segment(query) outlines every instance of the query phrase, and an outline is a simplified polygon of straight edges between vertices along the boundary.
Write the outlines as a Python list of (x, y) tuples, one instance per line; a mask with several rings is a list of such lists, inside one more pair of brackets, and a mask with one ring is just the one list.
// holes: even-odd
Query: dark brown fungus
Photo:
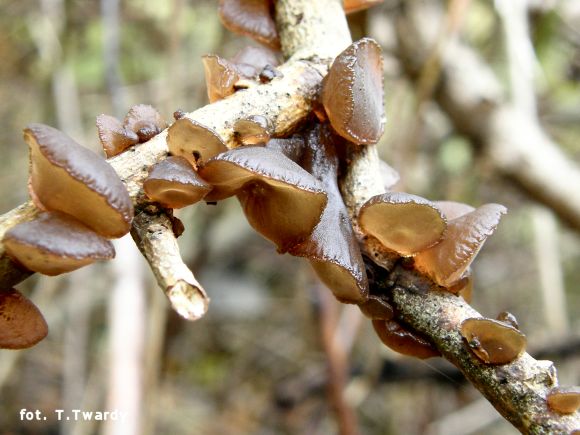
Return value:
[(125, 128), (121, 122), (116, 118), (102, 113), (101, 115), (97, 116), (96, 123), (99, 138), (107, 159), (121, 153), (128, 148), (140, 142), (138, 135), (134, 132)]
[(280, 42), (275, 23), (272, 16), (273, 4), (273, 0), (220, 0), (219, 5), (219, 15), (222, 22), (225, 27), (232, 32), (251, 37), (257, 41), (275, 49), (280, 48)]
[(338, 300), (345, 303), (362, 303), (368, 298), (368, 283), (364, 264), (358, 243), (352, 229), (349, 217), (337, 184), (338, 158), (334, 149), (332, 134), (327, 125), (314, 127), (308, 134), (306, 140), (307, 146), (301, 164), (305, 169), (321, 182), (328, 196), (328, 201), (318, 223), (310, 235), (302, 242), (287, 250), (292, 255), (308, 258), (313, 268), (321, 280), (333, 293)]
[(176, 121), (168, 130), (167, 140), (169, 151), (172, 155), (183, 157), (195, 168), (203, 164), (213, 157), (227, 150), (227, 147), (219, 135), (213, 130), (187, 117), (185, 117)]
[(108, 240), (92, 231), (73, 218), (63, 213), (55, 212), (46, 212), (40, 214), (36, 219), (16, 225), (7, 232), (3, 240), (7, 252), (20, 263), (30, 270), (52, 276), (72, 271), (98, 260), (104, 260), (113, 258), (115, 253), (113, 246)]
[(204, 68), (207, 92), (210, 103), (220, 100), (234, 93), (235, 89), (234, 85), (240, 78), (238, 71), (232, 63), (225, 59), (213, 54), (202, 55), (202, 60)]
[(343, 6), (346, 14), (348, 14), (363, 10), (382, 3), (385, 0), (344, 0)]
[(139, 104), (139, 105), (132, 106), (124, 120), (124, 127), (138, 135), (140, 144), (146, 142), (166, 128), (167, 128), (167, 124), (155, 108), (149, 105)]
[(200, 176), (212, 185), (213, 189), (206, 197), (206, 201), (218, 201), (236, 194), (251, 226), (262, 235), (276, 244), (280, 252), (285, 252), (291, 247), (303, 240), (310, 234), (318, 222), (326, 203), (326, 195), (321, 184), (305, 170), (278, 152), (262, 147), (241, 147), (219, 154), (207, 162), (200, 170)]
[(379, 296), (370, 295), (366, 301), (360, 304), (359, 303), (359, 308), (364, 315), (369, 318), (373, 320), (389, 320), (393, 319), (394, 315), (394, 311), (392, 306), (383, 298)]
[(129, 231), (133, 215), (133, 205), (124, 184), (106, 160), (80, 145), (63, 133), (51, 127), (41, 124), (30, 124), (24, 131), (24, 137), (30, 149), (30, 159), (31, 163), (29, 189), (34, 202), (42, 209), (60, 211), (71, 215), (96, 232), (107, 237), (121, 237)]
[(150, 199), (158, 202), (164, 206), (170, 208), (181, 208), (195, 203), (199, 201), (211, 190), (211, 186), (199, 177), (185, 158), (176, 156), (170, 156), (152, 167), (150, 172), (143, 184), (144, 191)]
[(264, 145), (269, 141), (271, 128), (268, 119), (260, 115), (256, 115), (236, 121), (233, 127), (235, 133), (240, 142), (244, 145)]
[(416, 357), (422, 359), (438, 356), (440, 356), (439, 352), (430, 342), (413, 332), (404, 327), (398, 322), (391, 320), (373, 320), (372, 323), (375, 331), (380, 339), (386, 346), (395, 351), (404, 355)]
[(549, 408), (556, 412), (563, 414), (571, 414), (577, 411), (580, 407), (580, 387), (576, 386), (571, 387), (556, 387), (551, 389), (547, 396), (547, 401)]
[(489, 364), (506, 364), (511, 362), (518, 358), (525, 351), (526, 345), (526, 336), (511, 326), (497, 320), (481, 318), (470, 318), (463, 321), (460, 326), (460, 333), (465, 340), (470, 350), (482, 361)]
[(186, 114), (183, 110), (179, 109), (173, 113), (174, 120), (178, 120), (186, 116)]
[(350, 46), (336, 58), (323, 82), (322, 101), (327, 114), (333, 128), (343, 137), (356, 144), (375, 144), (381, 136), (384, 130), (385, 118), (383, 95), (383, 63), (380, 46), (373, 39), (363, 38)]
[(15, 289), (0, 290), (0, 348), (5, 349), (21, 349), (28, 348), (36, 344), (47, 336), (48, 332), (48, 327), (44, 318), (38, 308), (28, 299)]
[(426, 250), (419, 252), (415, 257), (415, 266), (421, 271), (429, 276), (437, 283), (445, 287), (451, 286), (461, 278), (483, 245), (485, 241), (495, 230), (502, 215), (506, 213), (506, 208), (497, 204), (486, 204), (471, 212), (449, 221), (444, 239), (440, 243)]
[(362, 206), (359, 215), (359, 222), (364, 232), (375, 237), (386, 247), (403, 255), (411, 255), (428, 248), (442, 240), (446, 227), (446, 221), (437, 207), (431, 202), (421, 197), (405, 193), (395, 192), (390, 192), (373, 197)]

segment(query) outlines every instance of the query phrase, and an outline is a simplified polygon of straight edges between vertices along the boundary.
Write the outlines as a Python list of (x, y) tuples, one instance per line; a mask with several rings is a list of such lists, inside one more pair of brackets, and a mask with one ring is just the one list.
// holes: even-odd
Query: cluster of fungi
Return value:
[[(105, 114), (96, 118), (99, 137), (107, 159), (119, 155), (167, 130), (168, 157), (149, 168), (135, 207), (142, 214), (152, 205), (172, 216), (172, 211), (202, 201), (214, 203), (236, 195), (252, 228), (276, 245), (278, 252), (306, 258), (320, 279), (341, 303), (356, 304), (371, 321), (383, 344), (402, 354), (423, 358), (440, 355), (434, 344), (405, 325), (392, 303), (388, 290), (396, 282), (377, 287), (369, 284), (365, 262), (374, 262), (387, 273), (397, 264), (420, 275), (437, 287), (470, 301), (471, 293), (470, 265), (488, 237), (493, 233), (506, 209), (499, 204), (487, 204), (477, 208), (449, 201), (433, 202), (419, 196), (390, 190), (400, 176), (384, 161), (381, 168), (386, 192), (368, 199), (353, 217), (343, 202), (338, 181), (349, 162), (345, 157), (346, 146), (364, 147), (379, 142), (385, 124), (381, 49), (375, 41), (365, 38), (354, 43), (337, 56), (324, 79), (311, 115), (297, 130), (282, 137), (275, 136), (267, 117), (254, 113), (232, 124), (236, 146), (228, 146), (216, 131), (177, 110), (174, 123), (169, 126), (154, 108), (143, 104), (131, 108), (123, 122)], [(12, 227), (2, 239), (7, 252), (22, 268), (54, 276), (115, 255), (110, 239), (129, 233), (135, 208), (123, 182), (103, 157), (96, 155), (54, 128), (34, 123), (25, 129), (24, 137), (30, 149), (30, 197), (40, 212), (35, 219)], [(213, 54), (203, 57), (209, 100), (214, 103), (244, 89), (279, 79), (279, 40), (272, 14), (273, 2), (266, 0), (222, 0), (218, 11), (226, 28), (252, 37), (265, 46), (245, 48), (230, 61)], [(469, 318), (459, 327), (465, 346), (484, 364), (499, 365), (511, 363), (523, 353), (527, 342), (512, 315), (503, 312), (497, 319)], [(16, 349), (32, 346), (47, 335), (47, 326), (37, 307), (13, 288), (0, 291), (0, 347)], [(580, 404), (579, 389), (554, 387), (546, 399), (551, 409), (563, 413), (574, 413)], [(345, 0), (345, 11), (352, 12), (379, 2), (375, 1)], [(176, 237), (184, 229), (174, 217)]]

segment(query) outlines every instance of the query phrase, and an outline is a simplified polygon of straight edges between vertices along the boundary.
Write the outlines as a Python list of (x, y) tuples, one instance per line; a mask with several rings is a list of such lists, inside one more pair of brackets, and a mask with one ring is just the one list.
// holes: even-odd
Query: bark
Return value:
[(424, 279), (413, 272), (396, 267), (390, 278), (398, 284), (390, 288), (378, 282), (375, 291), (382, 290), (388, 292), (403, 321), (430, 339), (445, 358), (461, 370), (465, 376), (507, 420), (523, 433), (538, 434), (568, 434), (580, 428), (580, 419), (577, 413), (568, 416), (555, 413), (547, 407), (546, 396), (549, 390), (558, 384), (556, 369), (551, 361), (538, 361), (526, 353), (510, 364), (496, 366), (483, 363), (471, 352), (459, 332), (459, 326), (464, 319), (482, 316), (460, 298), (450, 293), (432, 288)]

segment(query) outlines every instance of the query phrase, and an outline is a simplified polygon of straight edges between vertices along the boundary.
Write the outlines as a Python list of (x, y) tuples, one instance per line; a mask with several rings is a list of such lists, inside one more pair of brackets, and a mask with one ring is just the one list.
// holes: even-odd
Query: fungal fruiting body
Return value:
[(200, 201), (213, 188), (209, 184), (199, 177), (185, 158), (177, 156), (171, 156), (153, 166), (143, 184), (144, 191), (149, 198), (168, 208), (182, 208)]
[(32, 221), (21, 223), (13, 227), (5, 234), (3, 242), (7, 252), (21, 264), (30, 270), (52, 276), (72, 271), (98, 260), (105, 260), (113, 258), (115, 254), (113, 246), (107, 239), (91, 230), (72, 217), (60, 212), (44, 212)]
[(308, 237), (319, 220), (327, 200), (325, 192), (319, 181), (295, 163), (276, 151), (262, 147), (241, 147), (220, 154), (209, 160), (200, 170), (201, 177), (213, 186), (213, 190), (206, 196), (206, 201), (215, 201), (236, 195), (251, 226), (262, 235), (276, 244), (280, 252), (285, 252), (291, 247)]
[(395, 351), (404, 355), (416, 357), (422, 359), (438, 356), (440, 355), (439, 351), (430, 343), (424, 338), (405, 328), (398, 322), (390, 320), (373, 320), (372, 323), (376, 333), (384, 344)]
[(293, 255), (308, 258), (321, 281), (325, 283), (339, 301), (346, 303), (362, 303), (368, 298), (368, 283), (361, 253), (350, 222), (349, 216), (339, 191), (337, 182), (338, 160), (331, 131), (327, 125), (312, 128), (306, 136), (307, 147), (302, 160), (303, 167), (321, 183), (328, 197), (328, 201), (319, 221), (310, 235), (301, 242), (290, 248), (288, 252)]
[(5, 289), (0, 291), (0, 349), (22, 349), (30, 347), (42, 340), (48, 333), (48, 327), (44, 318), (41, 313), (35, 305), (18, 291), (14, 289)]
[(202, 124), (187, 117), (183, 117), (175, 122), (168, 130), (167, 142), (170, 153), (175, 156), (180, 156), (184, 158), (191, 164), (193, 168), (197, 168), (215, 156), (227, 150), (226, 146), (219, 134), (212, 129)]
[(375, 144), (382, 135), (386, 119), (384, 110), (383, 93), (383, 63), (381, 49), (377, 42), (369, 38), (363, 38), (350, 46), (337, 56), (323, 82), (322, 95), (322, 103), (332, 126), (337, 133), (351, 142), (357, 144)]
[(386, 247), (403, 255), (411, 255), (435, 245), (442, 240), (447, 224), (446, 220), (436, 206), (431, 202), (415, 195), (397, 192), (389, 192), (372, 198), (362, 206), (359, 215), (359, 222), (364, 232), (375, 237)]
[(430, 248), (419, 252), (415, 257), (415, 265), (417, 269), (429, 276), (438, 284), (445, 287), (450, 287), (460, 280), (488, 237), (495, 231), (502, 215), (506, 213), (506, 208), (497, 204), (486, 204), (471, 212), (462, 215), (448, 222), (446, 233), (442, 241)]
[(219, 5), (219, 15), (222, 22), (225, 27), (232, 32), (248, 36), (263, 44), (275, 49), (280, 48), (280, 40), (276, 29), (276, 25), (272, 16), (273, 4), (273, 0), (220, 0)]
[(122, 236), (129, 231), (133, 213), (133, 205), (125, 186), (111, 166), (100, 156), (83, 147), (63, 133), (51, 127), (41, 124), (31, 124), (24, 130), (24, 137), (30, 148), (30, 169), (29, 190), (36, 205), (42, 209), (63, 212), (72, 216), (94, 231), (104, 236), (113, 238)]
[(460, 326), (460, 333), (465, 340), (470, 350), (482, 361), (489, 364), (506, 364), (511, 362), (517, 358), (525, 351), (526, 345), (526, 339), (525, 335), (515, 328), (503, 322), (491, 319), (479, 318), (470, 318), (463, 321)]

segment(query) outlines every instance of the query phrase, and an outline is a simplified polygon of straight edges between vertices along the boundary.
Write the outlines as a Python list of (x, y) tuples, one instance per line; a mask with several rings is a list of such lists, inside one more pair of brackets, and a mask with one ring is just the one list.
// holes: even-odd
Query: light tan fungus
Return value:
[(213, 130), (189, 118), (185, 117), (178, 120), (169, 128), (168, 133), (167, 140), (169, 151), (172, 155), (184, 157), (191, 164), (193, 168), (197, 168), (213, 157), (227, 150), (227, 147), (219, 135)]
[(207, 91), (209, 102), (212, 103), (235, 93), (235, 83), (239, 80), (240, 76), (236, 67), (229, 61), (214, 54), (208, 54), (201, 57), (204, 68)]
[(563, 414), (571, 414), (578, 411), (580, 407), (580, 387), (576, 386), (571, 387), (556, 387), (551, 390), (547, 396), (547, 402), (549, 407), (556, 412)]
[(502, 215), (506, 213), (506, 208), (497, 204), (486, 204), (471, 212), (452, 220), (448, 224), (445, 237), (440, 243), (415, 255), (415, 265), (417, 269), (431, 277), (438, 284), (448, 288), (461, 278), (483, 245), (486, 239), (495, 231)]
[(322, 97), (322, 102), (332, 126), (342, 137), (356, 144), (375, 144), (382, 135), (386, 119), (385, 116), (383, 96), (383, 61), (380, 47), (377, 42), (369, 38), (364, 38), (351, 45), (336, 58), (323, 82)]
[(264, 116), (259, 115), (255, 115), (247, 118), (236, 121), (233, 127), (234, 131), (240, 142), (244, 145), (264, 145), (269, 141), (271, 128), (268, 121)]
[(29, 190), (36, 205), (42, 209), (64, 212), (74, 217), (96, 232), (107, 237), (121, 237), (129, 231), (133, 213), (133, 206), (126, 188), (112, 167), (102, 157), (83, 147), (63, 133), (51, 127), (41, 124), (30, 124), (24, 131), (24, 138), (29, 146), (31, 167), (30, 171)]
[(428, 248), (442, 240), (446, 227), (446, 221), (437, 207), (431, 202), (421, 197), (401, 192), (390, 192), (373, 197), (362, 206), (359, 215), (359, 223), (364, 232), (375, 237), (386, 247), (403, 255), (411, 255)]
[(488, 364), (506, 364), (511, 362), (518, 358), (525, 351), (526, 345), (526, 339), (525, 335), (515, 328), (497, 320), (481, 318), (470, 318), (463, 321), (460, 326), (460, 333), (465, 340), (470, 350), (482, 361)]

